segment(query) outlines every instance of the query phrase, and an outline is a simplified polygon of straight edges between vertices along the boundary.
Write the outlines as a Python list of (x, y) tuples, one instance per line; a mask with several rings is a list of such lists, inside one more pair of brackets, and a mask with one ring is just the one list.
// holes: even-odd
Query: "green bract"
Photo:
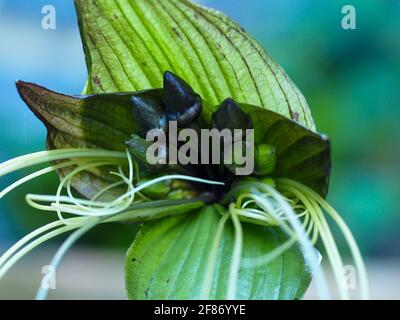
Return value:
[[(209, 258), (212, 254), (216, 236), (219, 226), (219, 217), (212, 206), (204, 208), (193, 212), (189, 215), (181, 215), (174, 218), (165, 219), (153, 225), (147, 225), (143, 227), (129, 251), (126, 260), (126, 276), (128, 297), (132, 299), (200, 299), (206, 297), (212, 299), (225, 299), (228, 287), (228, 278), (231, 261), (231, 254), (235, 239), (233, 228), (231, 224), (227, 224), (220, 235), (222, 239), (220, 243), (215, 261), (215, 270), (211, 287), (207, 289), (208, 266)], [(241, 299), (300, 299), (308, 286), (310, 279), (310, 272), (304, 269), (302, 254), (299, 250), (289, 250), (280, 258), (267, 265), (250, 268), (245, 268), (245, 262), (238, 278), (238, 290), (236, 298)], [(277, 229), (248, 224), (244, 229), (244, 235), (243, 260), (256, 258), (276, 248), (286, 237), (282, 232)]]

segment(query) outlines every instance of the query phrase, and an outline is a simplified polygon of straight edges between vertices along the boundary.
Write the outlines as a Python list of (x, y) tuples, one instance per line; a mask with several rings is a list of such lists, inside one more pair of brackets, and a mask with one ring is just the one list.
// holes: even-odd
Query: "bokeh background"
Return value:
[[(306, 97), (316, 121), (318, 130), (330, 136), (333, 150), (333, 168), (329, 198), (348, 223), (365, 255), (370, 273), (373, 296), (377, 298), (400, 298), (400, 140), (400, 1), (361, 0), (339, 1), (307, 0), (253, 0), (249, 1), (229, 0), (204, 0), (200, 2), (223, 11), (244, 26), (284, 68)], [(62, 0), (0, 0), (0, 161), (31, 152), (43, 150), (45, 141), (45, 129), (27, 108), (17, 94), (14, 82), (18, 79), (35, 82), (55, 90), (71, 94), (80, 94), (85, 83), (86, 71), (73, 2)], [(123, 269), (124, 253), (133, 239), (135, 228), (127, 225), (101, 226), (88, 234), (68, 256), (60, 270), (58, 288), (49, 296), (55, 298), (123, 298)], [(0, 201), (0, 253), (31, 230), (51, 220), (52, 216), (31, 209), (24, 203), (24, 195), (28, 192), (41, 193), (54, 191), (58, 182), (54, 174), (38, 181), (27, 184)], [(47, 263), (59, 242), (55, 240), (24, 259), (0, 284), (0, 298), (32, 298), (41, 278), (41, 266)], [(48, 4), (55, 5), (57, 12), (57, 30), (43, 30), (41, 26), (41, 8)], [(357, 30), (343, 30), (341, 26), (341, 9), (346, 3), (356, 7)], [(1, 188), (22, 175), (15, 174), (0, 179)]]

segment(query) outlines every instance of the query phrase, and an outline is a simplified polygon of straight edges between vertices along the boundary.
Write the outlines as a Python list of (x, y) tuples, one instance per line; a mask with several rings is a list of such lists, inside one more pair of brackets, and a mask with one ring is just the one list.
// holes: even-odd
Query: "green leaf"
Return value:
[[(126, 259), (126, 287), (129, 299), (200, 299), (207, 265), (215, 238), (217, 226), (221, 216), (214, 207), (209, 206), (190, 214), (164, 219), (156, 223), (144, 225), (128, 252)], [(306, 270), (303, 257), (297, 246), (292, 247), (284, 254), (266, 265), (250, 268), (243, 268), (245, 259), (256, 258), (272, 250), (287, 238), (277, 229), (243, 223), (244, 239), (241, 267), (238, 280), (238, 299), (298, 299), (302, 297), (311, 279), (310, 273)], [(215, 271), (212, 282), (210, 299), (224, 299), (226, 295), (228, 277), (231, 260), (234, 238), (234, 229), (229, 219), (225, 226), (218, 251)]]
[[(92, 96), (70, 96), (58, 93), (32, 83), (18, 81), (16, 85), (19, 93), (24, 101), (29, 107), (42, 121), (50, 132), (57, 131), (64, 136), (66, 140), (79, 141), (93, 147), (112, 150), (125, 150), (125, 140), (133, 133), (137, 132), (138, 128), (134, 120), (132, 112), (132, 106), (130, 100), (133, 94), (107, 94)], [(114, 136), (114, 140), (109, 138)]]
[(196, 92), (212, 105), (217, 105), (226, 98), (231, 97), (239, 102), (261, 106), (295, 120), (314, 131), (314, 123), (304, 97), (282, 69), (246, 31), (222, 13), (195, 4), (185, 0), (118, 0), (114, 1), (102, 0), (95, 1), (75, 0), (89, 75), (87, 89), (88, 93), (134, 91), (162, 87), (162, 77), (165, 70), (174, 72), (190, 84)]
[(255, 137), (255, 144), (264, 143), (273, 146), (277, 153), (277, 162), (273, 177), (289, 178), (302, 183), (308, 186), (320, 194), (325, 197), (328, 190), (330, 171), (331, 167), (330, 144), (329, 139), (324, 135), (318, 134), (291, 120), (279, 114), (254, 106), (244, 104), (240, 104), (241, 108), (249, 115), (253, 122)]
[[(117, 94), (105, 94), (82, 96), (70, 96), (58, 93), (32, 83), (19, 81), (16, 83), (19, 94), (32, 111), (44, 124), (48, 130), (47, 145), (49, 149), (78, 148), (91, 148), (124, 151), (126, 147), (125, 142), (131, 135), (139, 130), (139, 124), (132, 112), (131, 98), (133, 94), (138, 97), (160, 97), (161, 90), (149, 90), (144, 92)], [(83, 172), (76, 176), (73, 181), (74, 188), (86, 197), (90, 198), (103, 188), (109, 185), (111, 181), (115, 181), (115, 176), (109, 174), (108, 167)], [(70, 172), (71, 168), (65, 168), (58, 173), (62, 176)], [(114, 194), (121, 194), (120, 190), (114, 189)]]

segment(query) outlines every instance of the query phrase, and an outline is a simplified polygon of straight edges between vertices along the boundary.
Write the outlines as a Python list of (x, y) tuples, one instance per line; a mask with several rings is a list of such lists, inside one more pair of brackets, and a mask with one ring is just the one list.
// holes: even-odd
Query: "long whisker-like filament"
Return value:
[(0, 164), (0, 177), (10, 173), (21, 169), (48, 162), (60, 160), (64, 160), (76, 158), (84, 159), (87, 158), (98, 158), (103, 160), (107, 159), (122, 160), (126, 160), (126, 154), (123, 152), (113, 151), (94, 149), (60, 149), (56, 150), (43, 151), (34, 153), (22, 156), (9, 160)]
[[(28, 253), (41, 244), (57, 236), (73, 230), (78, 229), (67, 238), (52, 260), (52, 266), (57, 267), (67, 251), (79, 237), (99, 223), (118, 221), (122, 219), (134, 218), (135, 212), (128, 209), (134, 202), (135, 197), (141, 190), (166, 180), (180, 179), (194, 182), (220, 185), (224, 183), (183, 175), (167, 175), (133, 186), (134, 175), (139, 182), (139, 173), (137, 165), (133, 163), (129, 153), (113, 152), (102, 150), (70, 149), (41, 152), (20, 157), (0, 164), (0, 176), (24, 168), (50, 161), (65, 160), (66, 161), (35, 172), (17, 181), (2, 191), (0, 196), (3, 196), (23, 183), (50, 172), (67, 167), (77, 166), (62, 178), (55, 195), (39, 195), (27, 194), (26, 199), (27, 203), (33, 207), (43, 211), (53, 211), (57, 212), (59, 220), (35, 230), (19, 241), (0, 257), (0, 280), (10, 268)], [(104, 187), (93, 196), (91, 200), (76, 198), (72, 192), (72, 180), (81, 172), (104, 166), (111, 166), (118, 167), (118, 172), (112, 173), (121, 180)], [(110, 189), (126, 185), (127, 191), (112, 201), (99, 201), (98, 198)], [(37, 298), (44, 298), (48, 292), (42, 287), (38, 292)], [(61, 215), (64, 213), (74, 214), (82, 217), (66, 218)], [(121, 165), (127, 165), (129, 172), (127, 177), (122, 169)], [(61, 192), (65, 185), (68, 193), (65, 197)], [(139, 213), (142, 218), (145, 214)], [(139, 203), (140, 199), (134, 203)]]
[[(255, 193), (238, 196), (237, 205), (241, 205), (242, 200), (246, 197), (254, 200), (257, 205), (274, 219), (276, 225), (283, 229), (290, 239), (294, 239), (298, 241), (302, 249), (305, 260), (311, 270), (316, 272), (314, 277), (318, 293), (322, 299), (328, 299), (330, 295), (323, 271), (319, 266), (320, 258), (313, 245), (316, 241), (317, 234), (315, 229), (311, 240), (308, 236), (311, 231), (310, 227), (306, 229), (306, 226), (299, 221), (300, 217), (294, 210), (291, 205), (298, 202), (298, 200), (293, 200), (283, 196), (274, 188), (267, 184), (259, 182), (253, 182), (250, 186)], [(287, 242), (283, 247), (278, 247), (276, 252), (266, 259), (276, 258), (276, 253), (280, 253), (288, 249), (289, 245)], [(311, 211), (306, 205), (306, 210)], [(290, 223), (288, 224), (284, 221), (286, 220)], [(314, 220), (313, 226), (316, 224)]]
[(239, 271), (242, 251), (243, 239), (243, 232), (241, 224), (236, 213), (236, 209), (233, 203), (230, 206), (229, 211), (234, 227), (235, 233), (235, 237), (234, 241), (232, 258), (231, 262), (229, 275), (228, 282), (226, 299), (231, 300), (236, 299), (237, 286), (237, 282), (239, 275)]
[(19, 186), (25, 183), (38, 177), (57, 170), (63, 168), (75, 165), (82, 162), (83, 161), (74, 160), (70, 161), (64, 162), (63, 163), (45, 168), (28, 175), (22, 178), (10, 185), (6, 188), (0, 192), (0, 199), (4, 197), (7, 194)]
[(43, 282), (51, 279), (46, 278), (53, 276), (56, 269), (57, 269), (66, 253), (73, 245), (77, 240), (91, 229), (95, 227), (99, 223), (99, 219), (95, 218), (89, 222), (84, 226), (73, 232), (62, 244), (59, 248), (51, 261), (50, 265), (53, 267), (53, 271), (44, 276), (42, 283), (36, 295), (36, 300), (42, 300), (46, 299), (48, 292), (49, 286), (43, 286)]
[[(360, 291), (362, 299), (369, 299), (369, 290), (367, 274), (365, 266), (361, 254), (352, 234), (350, 230), (338, 213), (318, 194), (314, 191), (308, 187), (302, 184), (292, 180), (286, 179), (277, 179), (280, 185), (285, 188), (292, 188), (293, 192), (297, 191), (306, 195), (317, 204), (318, 207), (322, 207), (331, 217), (338, 226), (342, 232), (350, 248), (353, 257), (360, 281)], [(322, 212), (319, 208), (319, 215), (323, 216)]]
[(210, 298), (210, 295), (212, 287), (214, 272), (217, 259), (218, 250), (220, 245), (223, 232), (226, 222), (229, 217), (229, 213), (226, 212), (220, 219), (217, 228), (213, 243), (208, 260), (204, 277), (202, 289), (201, 298), (206, 300)]
[[(58, 220), (43, 226), (35, 230), (27, 235), (21, 239), (5, 252), (0, 258), (0, 267), (16, 252), (27, 243), (39, 235), (50, 230), (63, 225), (62, 221)], [(83, 218), (78, 217), (76, 218), (70, 218), (77, 222), (81, 222)]]
[(309, 199), (302, 193), (293, 188), (282, 186), (282, 189), (286, 190), (291, 191), (302, 201), (309, 210), (312, 218), (316, 227), (327, 250), (326, 251), (332, 267), (336, 280), (339, 290), (340, 295), (342, 299), (348, 299), (349, 297), (348, 291), (345, 287), (344, 269), (342, 260), (330, 230), (328, 226), (318, 205), (316, 205), (313, 201)]
[(83, 225), (85, 221), (79, 222), (68, 225), (63, 226), (55, 230), (51, 231), (31, 242), (22, 248), (8, 259), (7, 261), (3, 263), (2, 267), (0, 269), (0, 280), (4, 276), (7, 271), (17, 262), (28, 253), (41, 244), (59, 235), (63, 234), (67, 232), (75, 229)]
[[(340, 229), (350, 248), (360, 280), (361, 296), (364, 300), (369, 297), (368, 281), (365, 266), (354, 238), (344, 221), (339, 215), (318, 193), (301, 183), (287, 179), (277, 179), (271, 184), (263, 181), (241, 182), (239, 186), (241, 193), (228, 193), (226, 197), (228, 210), (222, 216), (218, 224), (213, 245), (208, 261), (201, 293), (201, 298), (208, 299), (211, 293), (216, 260), (226, 221), (231, 218), (234, 230), (234, 241), (226, 294), (227, 299), (236, 299), (240, 268), (258, 267), (269, 263), (291, 249), (298, 242), (307, 266), (314, 277), (321, 299), (328, 299), (330, 295), (323, 272), (319, 266), (320, 257), (314, 247), (320, 238), (324, 246), (342, 299), (348, 299), (350, 295), (346, 287), (343, 261), (324, 213), (328, 214)], [(51, 161), (63, 161), (30, 174), (16, 181), (0, 192), (0, 199), (12, 190), (33, 179), (52, 172), (69, 167), (69, 172), (61, 179), (55, 195), (42, 195), (28, 194), (25, 199), (29, 205), (42, 211), (57, 212), (58, 220), (35, 230), (20, 240), (0, 257), (0, 280), (9, 269), (28, 253), (44, 242), (70, 231), (74, 231), (63, 243), (51, 261), (52, 267), (57, 268), (66, 253), (81, 236), (98, 224), (132, 219), (157, 218), (157, 210), (147, 213), (139, 210), (135, 212), (142, 202), (151, 200), (142, 190), (165, 181), (180, 180), (217, 185), (223, 185), (224, 183), (187, 175), (175, 174), (159, 176), (150, 180), (140, 181), (138, 165), (132, 159), (130, 153), (90, 149), (68, 149), (40, 152), (19, 157), (0, 164), (0, 177), (17, 170)], [(244, 236), (241, 222), (249, 222), (264, 226), (280, 228), (288, 237), (271, 251), (257, 258), (242, 258)], [(109, 184), (99, 190), (89, 199), (83, 199), (74, 195), (73, 189), (75, 180), (82, 172), (96, 170), (101, 167), (113, 167), (109, 173), (116, 179), (111, 179)], [(48, 291), (42, 287), (37, 292), (37, 299), (44, 299)], [(107, 192), (118, 187), (118, 194), (107, 200), (112, 196), (103, 197)], [(75, 215), (79, 217), (66, 218), (62, 215)], [(236, 198), (232, 203), (232, 194)], [(62, 193), (66, 188), (66, 196)]]

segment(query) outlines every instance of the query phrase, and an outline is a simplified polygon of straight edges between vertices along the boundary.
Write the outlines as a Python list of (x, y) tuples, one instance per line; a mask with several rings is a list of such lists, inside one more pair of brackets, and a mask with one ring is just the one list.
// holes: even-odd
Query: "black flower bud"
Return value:
[(186, 126), (197, 118), (201, 112), (202, 108), (202, 101), (200, 96), (196, 93), (193, 90), (185, 81), (176, 75), (168, 71), (164, 73), (164, 99), (168, 121), (177, 121), (178, 126), (182, 127)]
[(140, 136), (145, 137), (148, 131), (155, 128), (160, 129), (166, 131), (167, 123), (164, 107), (161, 101), (155, 97), (143, 95), (135, 95), (131, 98), (133, 114), (136, 121), (140, 127)]
[(233, 99), (229, 98), (221, 103), (217, 110), (213, 113), (212, 118), (212, 127), (217, 129), (221, 131), (226, 128), (231, 130), (238, 129), (246, 130), (247, 129), (251, 129), (253, 126), (251, 118), (245, 113), (241, 109), (237, 103)]

